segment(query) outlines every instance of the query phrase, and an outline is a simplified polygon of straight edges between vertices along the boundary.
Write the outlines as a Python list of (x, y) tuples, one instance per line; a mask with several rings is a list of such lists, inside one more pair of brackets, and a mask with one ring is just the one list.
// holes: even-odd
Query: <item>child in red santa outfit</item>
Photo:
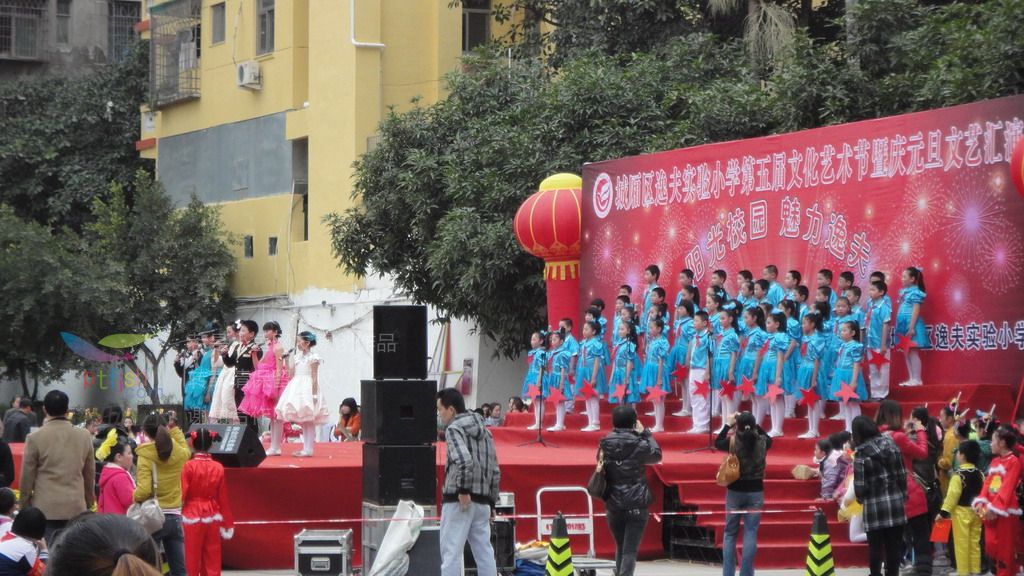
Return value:
[(184, 526), (186, 570), (189, 576), (221, 576), (221, 538), (230, 539), (233, 535), (233, 519), (228, 498), (224, 467), (210, 457), (209, 450), (212, 444), (219, 439), (215, 433), (206, 429), (190, 432), (190, 439), (194, 454), (191, 460), (185, 464), (182, 474), (182, 519)]
[(1019, 538), (1021, 510), (1016, 491), (1021, 478), (1021, 461), (1015, 450), (1017, 435), (1011, 426), (1004, 424), (995, 431), (992, 441), (992, 450), (993, 456), (989, 466), (989, 470), (980, 494), (973, 504), (975, 511), (984, 519), (985, 529), (985, 549), (995, 564), (995, 576), (1016, 576), (1018, 567), (1015, 556), (1020, 545)]

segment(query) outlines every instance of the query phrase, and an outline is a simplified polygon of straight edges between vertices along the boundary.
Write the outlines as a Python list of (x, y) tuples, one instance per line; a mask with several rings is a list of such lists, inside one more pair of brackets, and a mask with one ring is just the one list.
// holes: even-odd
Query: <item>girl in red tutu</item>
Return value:
[(270, 449), (266, 451), (267, 456), (276, 456), (281, 454), (281, 447), (283, 424), (277, 418), (275, 408), (281, 392), (287, 384), (288, 378), (285, 366), (283, 349), (279, 341), (281, 330), (280, 325), (273, 320), (264, 324), (263, 328), (267, 346), (267, 350), (252, 373), (243, 389), (244, 398), (238, 407), (240, 411), (255, 419), (267, 416), (271, 421), (271, 440)]

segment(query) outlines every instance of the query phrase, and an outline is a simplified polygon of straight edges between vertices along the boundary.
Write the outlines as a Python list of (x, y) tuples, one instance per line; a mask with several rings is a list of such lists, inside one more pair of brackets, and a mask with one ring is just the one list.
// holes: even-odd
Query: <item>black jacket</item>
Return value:
[(628, 429), (615, 429), (600, 441), (600, 448), (604, 454), (604, 468), (607, 486), (604, 496), (605, 505), (608, 510), (621, 511), (648, 507), (653, 500), (646, 478), (645, 465), (659, 463), (662, 458), (661, 449), (648, 430), (640, 434)]
[[(757, 427), (758, 439), (752, 454), (739, 449), (736, 454), (740, 465), (740, 478), (728, 486), (728, 490), (750, 493), (763, 492), (767, 451), (771, 448), (773, 439), (765, 433), (761, 427)], [(726, 424), (721, 430), (715, 441), (715, 449), (724, 452), (730, 452), (730, 430), (733, 428)]]

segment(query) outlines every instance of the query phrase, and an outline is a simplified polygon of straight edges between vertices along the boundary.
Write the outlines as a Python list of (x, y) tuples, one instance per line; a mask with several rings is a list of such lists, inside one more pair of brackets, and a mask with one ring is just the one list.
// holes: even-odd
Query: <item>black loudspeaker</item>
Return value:
[(440, 576), (441, 572), (440, 537), (440, 528), (436, 526), (423, 526), (415, 543), (409, 551), (409, 565), (407, 574), (419, 576)]
[(427, 310), (425, 306), (373, 306), (373, 379), (425, 379), (427, 374)]
[(363, 442), (394, 445), (406, 445), (429, 444), (435, 442), (437, 438), (436, 382), (419, 380), (362, 380), (361, 385), (361, 437)]
[[(496, 566), (499, 573), (515, 571), (515, 554), (516, 550), (515, 535), (515, 519), (498, 517), (491, 521), (491, 543), (495, 554)], [(464, 572), (467, 576), (477, 574), (475, 559), (467, 541), (464, 551)]]
[(399, 500), (411, 500), (420, 505), (436, 505), (437, 476), (436, 471), (436, 451), (434, 445), (418, 446), (390, 446), (366, 443), (363, 447), (363, 500), (376, 504), (388, 506), (398, 504)]
[(209, 452), (214, 460), (229, 468), (242, 468), (257, 467), (266, 457), (265, 450), (256, 433), (250, 428), (243, 424), (195, 424), (190, 427), (189, 432), (207, 429), (217, 434), (219, 440), (214, 442)]

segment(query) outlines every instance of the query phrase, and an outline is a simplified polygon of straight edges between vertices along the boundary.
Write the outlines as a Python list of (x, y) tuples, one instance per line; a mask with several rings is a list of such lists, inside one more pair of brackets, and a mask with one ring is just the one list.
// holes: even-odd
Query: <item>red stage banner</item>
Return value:
[(583, 169), (582, 304), (601, 296), (611, 306), (621, 283), (633, 285), (635, 301), (643, 294), (642, 272), (648, 264), (659, 264), (670, 304), (675, 299), (680, 269), (692, 268), (703, 294), (713, 270), (720, 268), (729, 272), (728, 292), (735, 296), (735, 272), (749, 268), (758, 279), (765, 264), (778, 265), (780, 283), (787, 269), (800, 269), (812, 294), (818, 269), (851, 270), (865, 293), (871, 271), (885, 271), (895, 311), (903, 268), (913, 265), (924, 269), (927, 296), (922, 312), (934, 350), (923, 353), (924, 382), (1015, 383), (1024, 371), (1024, 199), (1014, 189), (1009, 167), (1015, 146), (1024, 133), (1024, 95), (948, 108), (748, 140), (714, 144), (587, 164)]

